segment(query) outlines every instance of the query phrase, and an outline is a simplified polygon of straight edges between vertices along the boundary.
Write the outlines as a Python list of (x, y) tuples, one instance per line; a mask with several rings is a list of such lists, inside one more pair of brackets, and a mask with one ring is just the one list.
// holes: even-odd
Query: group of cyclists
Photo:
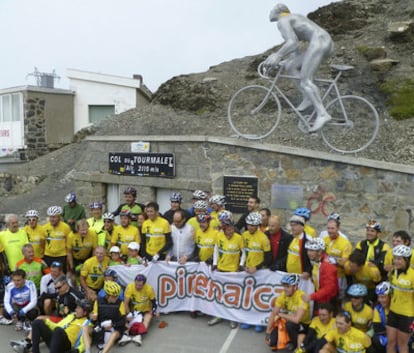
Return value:
[[(261, 207), (259, 197), (249, 197), (247, 211), (236, 223), (231, 212), (226, 209), (225, 195), (212, 195), (202, 190), (194, 190), (191, 209), (182, 209), (182, 195), (176, 191), (170, 195), (171, 208), (162, 215), (156, 202), (137, 203), (137, 190), (130, 186), (124, 190), (125, 202), (112, 212), (103, 212), (103, 204), (94, 200), (89, 206), (91, 216), (87, 219), (84, 207), (78, 203), (74, 192), (67, 194), (64, 207), (52, 206), (47, 209), (48, 222), (41, 226), (37, 210), (27, 210), (25, 226), (20, 229), (18, 215), (6, 215), (6, 229), (0, 232), (0, 251), (2, 262), (2, 289), (4, 306), (0, 321), (4, 325), (16, 324), (16, 329), (30, 332), (24, 340), (10, 342), (13, 348), (18, 353), (37, 352), (42, 338), (52, 352), (90, 352), (92, 342), (97, 343), (100, 352), (108, 352), (115, 344), (124, 345), (132, 341), (139, 347), (154, 315), (158, 315), (155, 294), (144, 275), (138, 272), (134, 281), (123, 287), (117, 277), (116, 266), (146, 265), (151, 261), (175, 261), (183, 265), (189, 261), (205, 262), (216, 272), (243, 272), (252, 276), (260, 269), (285, 272), (280, 283), (283, 290), (273, 303), (267, 327), (255, 325), (256, 332), (265, 332), (265, 341), (273, 350), (284, 349), (300, 352), (408, 352), (414, 319), (414, 274), (410, 234), (405, 231), (394, 232), (392, 247), (381, 239), (382, 226), (373, 219), (366, 224), (366, 238), (353, 245), (340, 228), (340, 214), (329, 214), (326, 229), (319, 234), (310, 225), (311, 211), (306, 208), (296, 208), (289, 220), (289, 232), (282, 228), (280, 217)], [(302, 280), (312, 280), (315, 289), (313, 293), (306, 293), (300, 289)], [(248, 329), (252, 325), (230, 321), (230, 328)], [(219, 317), (211, 317), (207, 323), (211, 326), (224, 321)], [(191, 311), (191, 317), (196, 318), (200, 313)]]

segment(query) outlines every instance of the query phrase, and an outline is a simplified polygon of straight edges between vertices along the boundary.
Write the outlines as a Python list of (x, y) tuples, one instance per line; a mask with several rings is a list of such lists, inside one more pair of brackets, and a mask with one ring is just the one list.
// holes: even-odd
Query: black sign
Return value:
[(257, 198), (258, 184), (258, 179), (255, 177), (253, 177), (224, 176), (223, 186), (224, 194), (226, 197), (226, 209), (227, 209), (234, 213), (243, 213), (247, 211), (247, 202), (249, 198), (253, 196)]
[(109, 152), (109, 173), (113, 174), (122, 175), (146, 176), (157, 177), (175, 177), (175, 155), (171, 153), (117, 153)]

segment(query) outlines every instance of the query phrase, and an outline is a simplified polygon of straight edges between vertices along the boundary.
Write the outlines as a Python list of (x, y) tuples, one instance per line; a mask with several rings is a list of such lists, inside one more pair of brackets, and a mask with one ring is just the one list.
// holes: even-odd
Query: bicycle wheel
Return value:
[(374, 141), (378, 133), (379, 125), (379, 119), (378, 114), (374, 106), (364, 98), (357, 96), (350, 95), (346, 96), (342, 96), (331, 101), (326, 107), (327, 112), (331, 115), (332, 119), (321, 130), (321, 135), (324, 142), (332, 149), (341, 153), (354, 153), (362, 151)]
[(233, 131), (238, 135), (244, 138), (255, 140), (264, 138), (270, 135), (276, 128), (279, 122), (281, 113), (281, 108), (279, 100), (276, 95), (267, 88), (263, 86), (255, 85), (251, 85), (241, 89), (234, 94), (229, 102), (227, 114), (229, 123)]

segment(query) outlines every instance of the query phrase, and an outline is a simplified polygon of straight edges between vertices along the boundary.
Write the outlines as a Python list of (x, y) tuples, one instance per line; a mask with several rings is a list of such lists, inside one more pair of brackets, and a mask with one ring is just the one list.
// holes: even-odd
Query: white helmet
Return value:
[(245, 221), (246, 221), (246, 224), (251, 225), (257, 225), (257, 226), (261, 224), (262, 222), (262, 218), (260, 213), (256, 212), (252, 212), (248, 214)]
[(305, 245), (305, 249), (310, 250), (317, 250), (315, 251), (321, 250), (325, 250), (325, 241), (321, 238), (315, 238), (311, 240), (306, 242)]
[(411, 257), (412, 253), (412, 252), (411, 248), (405, 245), (398, 245), (393, 248), (393, 255), (396, 256), (407, 257), (405, 258)]
[(391, 286), (389, 282), (384, 281), (384, 282), (379, 283), (375, 288), (375, 293), (378, 295), (387, 295), (391, 294)]
[(47, 216), (52, 216), (61, 215), (62, 213), (62, 208), (59, 206), (52, 206), (47, 209)]
[(227, 210), (222, 210), (222, 211), (218, 213), (218, 218), (220, 222), (226, 219), (228, 219), (233, 220), (233, 216), (231, 211)]
[(208, 209), (208, 205), (207, 201), (203, 200), (199, 200), (197, 201), (193, 204), (193, 208), (196, 209), (203, 209), (207, 210)]
[(109, 220), (114, 221), (115, 217), (114, 216), (111, 212), (107, 212), (103, 214), (103, 219), (105, 220)]
[(36, 210), (28, 210), (25, 215), (26, 218), (39, 218), (39, 212)]
[(192, 198), (198, 200), (205, 200), (207, 199), (207, 195), (204, 191), (200, 190), (195, 190), (193, 193)]
[(223, 195), (215, 194), (217, 195), (213, 195), (209, 200), (209, 203), (214, 204), (216, 204), (220, 206), (224, 206), (225, 204), (225, 196)]

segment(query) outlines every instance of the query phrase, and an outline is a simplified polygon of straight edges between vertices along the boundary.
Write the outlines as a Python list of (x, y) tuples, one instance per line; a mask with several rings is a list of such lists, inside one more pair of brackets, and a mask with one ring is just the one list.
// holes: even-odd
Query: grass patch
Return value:
[(386, 97), (386, 104), (391, 107), (390, 113), (395, 119), (400, 120), (406, 119), (414, 117), (414, 79), (402, 79), (398, 80), (388, 81), (380, 85), (380, 89), (385, 93)]

